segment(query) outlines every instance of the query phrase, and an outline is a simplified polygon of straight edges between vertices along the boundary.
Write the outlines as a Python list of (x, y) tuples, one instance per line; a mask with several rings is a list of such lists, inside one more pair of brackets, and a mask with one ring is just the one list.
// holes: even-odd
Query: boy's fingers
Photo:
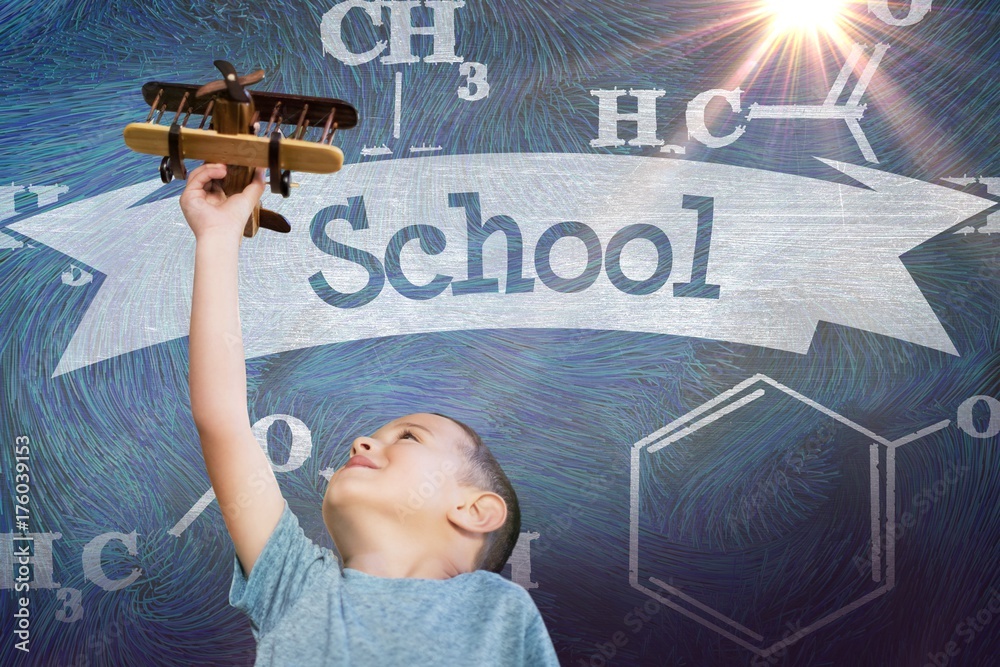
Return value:
[(260, 168), (256, 168), (253, 178), (243, 191), (243, 193), (255, 203), (259, 200), (263, 193), (265, 185), (264, 174), (264, 170)]
[(197, 173), (202, 172), (207, 170), (215, 172), (221, 169), (224, 170), (227, 165), (220, 163), (212, 163), (206, 162), (194, 169), (191, 173)]
[(188, 182), (185, 189), (198, 190), (203, 190), (208, 182), (220, 178), (220, 173), (225, 174), (225, 165), (215, 164), (205, 164), (192, 171), (188, 176)]

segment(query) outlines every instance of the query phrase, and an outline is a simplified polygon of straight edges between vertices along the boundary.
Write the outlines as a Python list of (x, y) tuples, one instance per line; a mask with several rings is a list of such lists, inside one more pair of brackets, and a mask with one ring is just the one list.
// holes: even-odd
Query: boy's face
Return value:
[(398, 418), (384, 425), (369, 436), (358, 437), (353, 442), (349, 456), (362, 455), (375, 466), (349, 465), (350, 459), (330, 478), (324, 497), (323, 512), (324, 520), (336, 543), (338, 539), (332, 526), (365, 525), (367, 521), (390, 518), (416, 530), (440, 524), (450, 502), (455, 500), (458, 487), (456, 475), (466, 465), (463, 450), (468, 440), (464, 430), (450, 419), (427, 413), (417, 413)]

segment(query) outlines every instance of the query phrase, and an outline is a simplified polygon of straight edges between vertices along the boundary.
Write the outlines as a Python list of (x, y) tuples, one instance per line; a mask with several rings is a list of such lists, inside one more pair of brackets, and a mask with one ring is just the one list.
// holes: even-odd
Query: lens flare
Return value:
[(765, 0), (765, 10), (773, 15), (773, 28), (780, 31), (797, 30), (817, 30), (828, 31), (835, 28), (844, 4), (844, 0)]

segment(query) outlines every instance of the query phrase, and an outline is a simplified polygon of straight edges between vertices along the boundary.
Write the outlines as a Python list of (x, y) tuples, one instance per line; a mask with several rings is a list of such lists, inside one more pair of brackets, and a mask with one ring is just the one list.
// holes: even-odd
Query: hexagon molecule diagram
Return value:
[(895, 584), (895, 449), (948, 426), (948, 419), (892, 442), (764, 375), (756, 374), (634, 444), (631, 452), (629, 576), (632, 587), (764, 658), (886, 593)]

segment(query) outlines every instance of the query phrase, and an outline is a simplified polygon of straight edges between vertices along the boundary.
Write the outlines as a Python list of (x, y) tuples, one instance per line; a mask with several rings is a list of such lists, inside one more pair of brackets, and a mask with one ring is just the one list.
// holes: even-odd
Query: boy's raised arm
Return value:
[(247, 407), (247, 385), (238, 300), (238, 253), (246, 222), (264, 189), (263, 171), (259, 170), (244, 192), (227, 197), (217, 182), (225, 176), (226, 165), (206, 164), (192, 170), (180, 200), (182, 211), (196, 238), (194, 278), (189, 339), (189, 380), (192, 415), (200, 437), (206, 468), (244, 573), (247, 577), (283, 513), (284, 501), (267, 457), (251, 431)]

